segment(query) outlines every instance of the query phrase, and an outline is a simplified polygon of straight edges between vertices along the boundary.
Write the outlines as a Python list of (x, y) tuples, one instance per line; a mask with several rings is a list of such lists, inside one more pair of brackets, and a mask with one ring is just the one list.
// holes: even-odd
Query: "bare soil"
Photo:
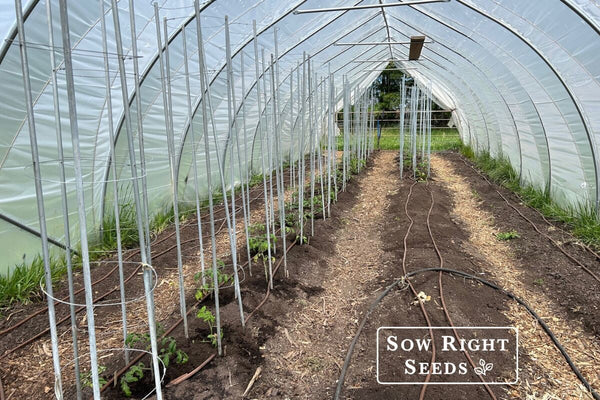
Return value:
[[(262, 371), (249, 391), (248, 399), (332, 399), (348, 348), (367, 309), (383, 289), (402, 276), (403, 239), (410, 224), (404, 208), (412, 181), (407, 177), (400, 179), (394, 152), (376, 151), (363, 172), (353, 179), (332, 208), (331, 218), (315, 220), (315, 233), (308, 244), (294, 246), (287, 255), (288, 277), (281, 266), (268, 299), (242, 329), (233, 289), (224, 289), (221, 297), (224, 357), (216, 357), (193, 377), (173, 387), (164, 388), (165, 399), (240, 399), (258, 368)], [(430, 221), (432, 232), (447, 267), (478, 275), (522, 296), (548, 322), (589, 381), (600, 388), (600, 357), (599, 346), (600, 305), (597, 283), (539, 234), (499, 197), (495, 190), (455, 153), (443, 153), (433, 160), (433, 179), (415, 184), (407, 209), (414, 222), (406, 244), (407, 271), (440, 266), (426, 223), (428, 211), (434, 198)], [(491, 389), (497, 398), (589, 398), (567, 365), (531, 317), (501, 293), (471, 281), (445, 274), (442, 279), (447, 308), (455, 326), (518, 326), (524, 337), (520, 349), (519, 384), (495, 386)], [(409, 290), (394, 290), (382, 301), (367, 322), (357, 344), (344, 385), (341, 398), (358, 399), (418, 398), (422, 386), (384, 386), (377, 383), (375, 375), (375, 334), (379, 326), (427, 326), (414, 295)], [(46, 391), (39, 384), (22, 379), (21, 358), (43, 365), (49, 377), (53, 372), (45, 338), (5, 358), (1, 374), (7, 395), (18, 398), (51, 399), (50, 381), (45, 377)], [(182, 366), (171, 364), (165, 382), (193, 369), (216, 351), (206, 342), (207, 326), (190, 315), (190, 339), (186, 339), (180, 326), (172, 333), (181, 349), (190, 354), (190, 361)], [(600, 271), (599, 262), (567, 235), (545, 223), (535, 211), (521, 205), (516, 197), (500, 189), (519, 209), (562, 244), (568, 252), (596, 271)], [(412, 281), (417, 291), (432, 297), (423, 303), (435, 327), (449, 325), (440, 305), (438, 272), (416, 276)], [(267, 286), (262, 267), (255, 265), (242, 284), (242, 295), (246, 316), (264, 300)], [(482, 386), (429, 386), (424, 394), (427, 399), (492, 398)], [(45, 313), (0, 339), (0, 351), (5, 351), (48, 324)], [(98, 309), (98, 321), (104, 321), (107, 333), (119, 339), (119, 329), (110, 329), (111, 319), (118, 328), (118, 308)], [(152, 261), (162, 275), (176, 267), (174, 250)], [(36, 304), (14, 309), (12, 318), (0, 323), (0, 331), (43, 305)], [(179, 318), (177, 307), (171, 307), (159, 316), (166, 328)], [(517, 230), (521, 238), (500, 243), (492, 233)], [(198, 237), (192, 220), (183, 230), (183, 240)], [(98, 287), (99, 294), (117, 285), (116, 274)], [(160, 291), (177, 292), (171, 281), (159, 281)], [(173, 237), (152, 249), (157, 252), (168, 249), (175, 242)], [(122, 398), (119, 390), (111, 388), (106, 398)], [(132, 293), (141, 289), (141, 279), (132, 279)], [(198, 247), (185, 247), (184, 253), (192, 259)], [(35, 391), (14, 391), (17, 386), (30, 385)], [(119, 364), (114, 354), (108, 369), (113, 371)], [(135, 394), (142, 396), (148, 387), (142, 384)], [(228, 246), (218, 245), (220, 254), (227, 254)], [(66, 341), (70, 334), (66, 327), (60, 331)], [(263, 188), (255, 188), (252, 195), (259, 197)], [(257, 211), (263, 206), (259, 198), (253, 208)], [(188, 304), (194, 301), (190, 290)], [(455, 361), (465, 361), (460, 354)], [(94, 276), (102, 276), (100, 268)], [(503, 363), (495, 358), (488, 361)]]

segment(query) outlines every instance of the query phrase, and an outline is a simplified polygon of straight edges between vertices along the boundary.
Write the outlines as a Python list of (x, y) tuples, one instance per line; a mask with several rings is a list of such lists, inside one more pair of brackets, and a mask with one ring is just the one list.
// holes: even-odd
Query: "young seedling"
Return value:
[[(199, 300), (210, 294), (213, 290), (213, 272), (211, 268), (204, 270), (204, 275), (200, 271), (194, 275), (194, 280), (201, 282), (203, 275), (204, 277), (204, 284), (199, 287), (196, 291), (195, 296), (196, 300)], [(217, 260), (217, 279), (220, 287), (221, 286), (229, 284), (233, 282), (233, 276), (224, 272), (225, 264), (222, 260)]]
[[(83, 387), (88, 387), (92, 388), (93, 384), (91, 376), (91, 371), (87, 372), (81, 372), (80, 375), (80, 380)], [(102, 365), (98, 365), (98, 368), (99, 382), (101, 386), (105, 385), (108, 381), (100, 375), (102, 374), (106, 371), (107, 367)]]
[(144, 363), (138, 361), (138, 363), (130, 367), (123, 375), (120, 380), (120, 385), (122, 391), (126, 397), (131, 397), (132, 393), (130, 384), (137, 382), (144, 377), (144, 370), (146, 369)]
[[(196, 314), (196, 317), (207, 323), (208, 327), (209, 327), (210, 333), (207, 337), (208, 341), (210, 342), (213, 347), (217, 347), (218, 342), (217, 339), (217, 334), (214, 329), (215, 327), (215, 317), (213, 313), (205, 306), (204, 306), (198, 310)], [(223, 330), (221, 330), (221, 340), (223, 337)]]
[[(272, 250), (276, 246), (277, 240), (275, 233), (272, 233), (267, 237), (265, 224), (254, 224), (249, 227), (249, 234), (251, 235), (249, 239), (250, 253), (253, 256), (254, 262), (258, 262), (258, 258), (262, 258), (265, 269), (265, 277), (268, 277), (267, 265), (264, 261), (268, 260), (268, 255), (269, 243)], [(271, 257), (272, 261), (274, 261), (275, 257)]]
[(520, 238), (520, 235), (514, 230), (510, 230), (512, 231), (505, 232), (501, 232), (496, 234), (496, 238), (499, 240), (504, 241)]
[[(176, 340), (172, 337), (168, 336), (164, 336), (159, 341), (159, 355), (166, 369), (170, 365), (171, 359), (174, 359), (175, 363), (180, 364), (186, 363), (189, 358), (187, 354), (177, 348)], [(123, 375), (120, 380), (121, 390), (127, 398), (132, 395), (131, 384), (140, 381), (144, 376), (144, 371), (149, 371), (152, 369), (145, 367), (144, 362), (139, 362), (128, 369)], [(130, 333), (127, 337), (125, 342), (127, 346), (131, 348), (136, 344), (145, 346), (145, 350), (149, 350), (151, 346), (149, 333), (140, 334), (138, 333)], [(157, 323), (157, 337), (162, 337), (165, 331), (163, 327)]]

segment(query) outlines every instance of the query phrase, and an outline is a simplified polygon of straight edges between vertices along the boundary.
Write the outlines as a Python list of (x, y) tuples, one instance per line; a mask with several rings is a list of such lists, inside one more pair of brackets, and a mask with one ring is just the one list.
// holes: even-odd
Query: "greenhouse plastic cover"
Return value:
[[(593, 0), (454, 0), (438, 3), (294, 15), (295, 9), (381, 4), (376, 1), (334, 1), (218, 0), (201, 3), (201, 18), (210, 84), (211, 126), (218, 138), (219, 148), (211, 145), (210, 160), (216, 165), (216, 152), (223, 154), (228, 136), (224, 17), (229, 16), (237, 115), (245, 114), (246, 124), (238, 134), (253, 151), (246, 167), (257, 170), (261, 155), (255, 139), (259, 117), (254, 89), (255, 75), (252, 24), (256, 19), (259, 48), (268, 60), (274, 51), (274, 29), (278, 37), (282, 133), (286, 149), (298, 114), (297, 66), (305, 52), (310, 55), (319, 80), (333, 72), (339, 108), (343, 78), (363, 92), (380, 74), (372, 69), (385, 66), (390, 58), (422, 84), (431, 87), (437, 103), (451, 110), (462, 139), (478, 151), (508, 158), (524, 182), (546, 190), (562, 205), (598, 204), (598, 151), (596, 144), (600, 130), (600, 6)], [(105, 2), (113, 112), (117, 134), (115, 160), (109, 157), (109, 139), (99, 1), (67, 1), (79, 127), (81, 139), (86, 209), (90, 231), (97, 231), (112, 202), (110, 163), (115, 161), (123, 193), (131, 190), (122, 101), (110, 2)], [(0, 0), (0, 32), (4, 40), (0, 52), (1, 112), (0, 155), (0, 250), (3, 255), (0, 271), (40, 253), (40, 238), (16, 225), (20, 224), (39, 232), (27, 118), (13, 1)], [(170, 201), (170, 178), (153, 5), (150, 0), (134, 0), (141, 93), (135, 93), (132, 57), (125, 59), (133, 122), (141, 110), (147, 179), (151, 214), (163, 209)], [(49, 238), (64, 242), (50, 56), (46, 1), (28, 1), (23, 6), (25, 31)], [(160, 18), (167, 17), (173, 105), (173, 119), (179, 169), (179, 194), (186, 202), (193, 199), (191, 180), (192, 151), (197, 151), (199, 165), (204, 166), (204, 150), (192, 143), (187, 115), (187, 99), (183, 67), (183, 29), (189, 56), (195, 142), (202, 140), (201, 96), (194, 6), (190, 0), (159, 0)], [(65, 149), (71, 223), (77, 223), (77, 214), (64, 66), (62, 60), (60, 20), (57, 0), (50, 0), (60, 100), (60, 121)], [(425, 35), (428, 39), (419, 62), (408, 62), (408, 45), (398, 44), (335, 46), (334, 42), (407, 42), (412, 35)], [(131, 51), (130, 9), (127, 1), (118, 1), (124, 49)], [(202, 191), (207, 192), (205, 168), (199, 168)], [(376, 59), (380, 63), (356, 63), (356, 59)], [(261, 114), (268, 115), (270, 105), (263, 102)], [(136, 109), (135, 96), (140, 96), (142, 109)]]

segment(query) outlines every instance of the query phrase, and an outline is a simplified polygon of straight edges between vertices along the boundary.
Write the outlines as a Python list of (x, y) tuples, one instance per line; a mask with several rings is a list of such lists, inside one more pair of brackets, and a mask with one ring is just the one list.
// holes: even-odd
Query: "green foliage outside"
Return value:
[[(434, 152), (450, 150), (460, 150), (462, 143), (457, 129), (453, 128), (446, 128), (444, 129), (432, 129), (431, 142), (431, 151)], [(399, 150), (400, 144), (400, 138), (398, 126), (394, 127), (383, 127), (379, 145), (380, 150)], [(337, 146), (339, 151), (343, 151), (343, 134), (340, 134), (337, 138)], [(405, 134), (404, 143), (406, 149), (408, 149), (410, 138), (410, 134)], [(377, 150), (377, 141), (375, 136), (375, 147)], [(418, 144), (419, 150), (421, 143), (419, 139)], [(377, 133), (373, 132), (374, 136)]]

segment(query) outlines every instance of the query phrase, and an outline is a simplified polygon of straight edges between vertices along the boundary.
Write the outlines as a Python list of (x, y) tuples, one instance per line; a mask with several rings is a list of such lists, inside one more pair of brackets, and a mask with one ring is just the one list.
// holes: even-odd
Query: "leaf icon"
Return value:
[(474, 372), (478, 375), (486, 375), (489, 370), (490, 372), (493, 368), (493, 363), (486, 363), (485, 359), (480, 359), (479, 362), (479, 367), (474, 367)]

